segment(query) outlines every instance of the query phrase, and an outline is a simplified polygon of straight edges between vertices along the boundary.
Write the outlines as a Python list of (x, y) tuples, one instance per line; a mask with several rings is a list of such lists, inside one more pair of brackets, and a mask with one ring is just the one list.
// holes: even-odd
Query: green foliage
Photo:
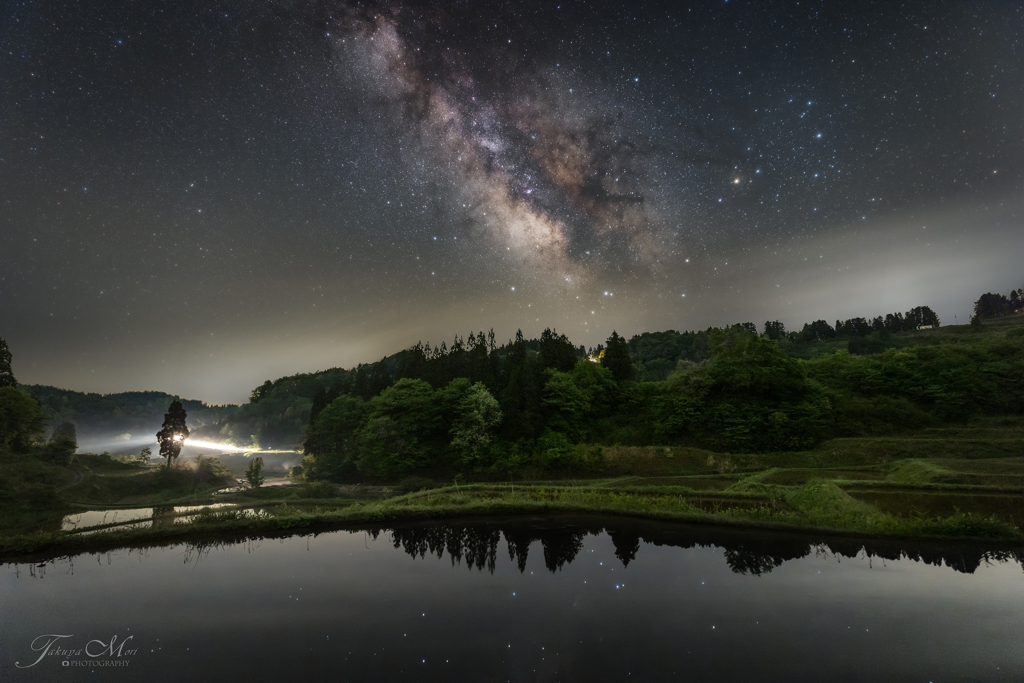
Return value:
[(700, 365), (683, 363), (666, 383), (634, 389), (631, 397), (637, 411), (649, 414), (656, 440), (686, 439), (710, 446), (748, 451), (791, 450), (811, 446), (822, 438), (824, 421), (829, 409), (828, 401), (821, 390), (807, 378), (799, 362), (787, 356), (776, 343), (737, 326), (728, 330), (712, 330), (709, 334), (709, 344), (714, 355), (710, 363)]
[(848, 349), (849, 353), (857, 355), (867, 355), (880, 353), (886, 349), (887, 345), (885, 339), (875, 334), (865, 336), (852, 337), (848, 342)]
[(331, 480), (341, 480), (354, 473), (358, 449), (353, 437), (365, 423), (370, 411), (370, 404), (359, 397), (344, 395), (337, 398), (319, 413), (315, 422), (310, 428), (305, 444), (306, 457), (302, 465), (305, 479), (312, 481), (326, 479)]
[(864, 400), (880, 401), (889, 406), (896, 406), (899, 400), (904, 407), (886, 418), (877, 410), (875, 416), (886, 420), (894, 428), (901, 428), (901, 417), (909, 412), (909, 405), (937, 420), (962, 421), (977, 414), (1013, 414), (1024, 401), (1024, 343), (999, 337), (969, 344), (944, 344), (888, 350), (879, 355), (857, 357), (842, 353), (816, 358), (807, 364), (808, 376), (842, 398), (836, 406), (864, 406)]
[[(372, 477), (389, 479), (428, 465), (432, 460), (430, 447), (442, 440), (447, 431), (442, 420), (442, 408), (429, 384), (422, 380), (402, 379), (370, 401), (371, 411), (366, 423), (357, 435), (358, 452), (356, 462), (359, 471)], [(449, 386), (449, 393), (456, 393), (455, 388)]]
[(471, 465), (480, 463), (491, 443), (494, 429), (502, 421), (502, 413), (499, 405), (483, 383), (478, 382), (468, 389), (457, 404), (456, 415), (450, 430), (452, 447), (459, 456), (463, 463)]
[(264, 463), (262, 457), (256, 456), (251, 459), (245, 471), (245, 477), (250, 487), (257, 490), (264, 482), (264, 478), (262, 474)]
[(547, 418), (546, 424), (549, 429), (562, 433), (574, 443), (582, 442), (587, 438), (589, 424), (593, 419), (606, 413), (618, 391), (612, 372), (603, 366), (586, 360), (580, 360), (569, 373), (548, 371), (548, 377), (543, 390), (543, 402)]
[(29, 395), (12, 386), (2, 386), (0, 390), (0, 449), (12, 449), (19, 452), (25, 451), (38, 439), (42, 436), (45, 417), (36, 401)]
[(630, 339), (629, 344), (630, 354), (634, 363), (635, 379), (642, 382), (665, 380), (680, 361), (699, 362), (710, 357), (707, 345), (707, 332), (688, 332), (680, 333), (672, 330), (661, 332), (646, 332)]
[(547, 431), (538, 442), (538, 452), (540, 456), (540, 464), (547, 467), (557, 467), (571, 464), (574, 451), (572, 444), (565, 434), (554, 431)]

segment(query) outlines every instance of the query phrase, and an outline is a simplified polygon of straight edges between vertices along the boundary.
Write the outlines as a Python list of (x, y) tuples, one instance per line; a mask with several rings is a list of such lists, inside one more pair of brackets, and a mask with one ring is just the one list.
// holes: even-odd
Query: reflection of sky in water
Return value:
[[(65, 516), (62, 521), (62, 531), (81, 530), (100, 525), (119, 524), (141, 520), (150, 520), (153, 515), (153, 508), (137, 508), (113, 510), (88, 511)], [(226, 503), (195, 506), (174, 506), (174, 513), (198, 511), (204, 508), (217, 509), (228, 507), (234, 507), (234, 504)]]
[[(837, 555), (822, 545), (806, 545), (806, 556), (791, 552), (800, 537), (728, 532), (721, 545), (692, 540), (687, 526), (681, 542), (623, 542), (622, 535), (563, 535), (544, 548), (525, 533), (518, 538), (529, 545), (522, 571), (509, 554), (507, 534), (483, 543), (484, 563), (431, 554), (431, 532), (331, 532), (315, 536), (253, 541), (205, 551), (179, 546), (78, 557), (38, 567), (6, 566), (0, 578), (0, 600), (4, 607), (0, 669), (13, 680), (40, 680), (54, 675), (60, 663), (48, 660), (26, 673), (13, 665), (29, 656), (28, 645), (39, 633), (66, 633), (84, 639), (133, 636), (139, 652), (121, 674), (125, 680), (177, 680), (200, 673), (206, 679), (286, 680), (300, 674), (316, 680), (557, 680), (821, 680), (1020, 680), (1024, 670), (1019, 648), (1024, 600), (1024, 574), (1018, 561), (981, 563), (970, 573), (916, 560)], [(738, 564), (772, 568), (758, 576), (729, 569)], [(88, 674), (64, 669), (71, 679)], [(496, 527), (481, 534), (493, 539)]]

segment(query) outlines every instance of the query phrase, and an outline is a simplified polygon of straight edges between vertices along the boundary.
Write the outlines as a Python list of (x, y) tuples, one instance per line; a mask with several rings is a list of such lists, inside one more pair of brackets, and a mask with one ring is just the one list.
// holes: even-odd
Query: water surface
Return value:
[[(0, 577), (0, 680), (113, 679), (128, 681), (233, 680), (275, 681), (308, 676), (315, 680), (462, 680), (915, 681), (1024, 681), (1024, 573), (1018, 552), (967, 545), (905, 544), (733, 530), (593, 517), (410, 525), (238, 542), (127, 550), (30, 564), (4, 565)], [(48, 634), (70, 636), (55, 641), (37, 665)]]

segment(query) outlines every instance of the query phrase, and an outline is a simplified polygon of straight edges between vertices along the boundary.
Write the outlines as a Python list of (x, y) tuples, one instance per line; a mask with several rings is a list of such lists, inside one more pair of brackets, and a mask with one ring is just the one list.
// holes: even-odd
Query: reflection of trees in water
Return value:
[[(423, 558), (429, 553), (441, 558), (447, 550), (453, 565), (458, 564), (465, 558), (467, 568), (494, 572), (499, 542), (504, 534), (510, 559), (516, 562), (520, 571), (524, 573), (530, 545), (535, 541), (541, 541), (546, 568), (554, 572), (573, 560), (582, 548), (584, 539), (589, 531), (571, 528), (537, 528), (517, 527), (501, 528), (489, 525), (433, 525), (398, 528), (391, 530), (394, 547), (402, 549), (411, 556)], [(599, 529), (588, 533), (599, 533)]]
[(726, 549), (725, 554), (726, 562), (733, 572), (741, 574), (749, 574), (757, 576), (768, 573), (783, 563), (785, 559), (777, 555), (752, 551), (741, 546), (733, 549)]
[[(897, 539), (858, 539), (851, 537), (822, 537), (796, 533), (766, 532), (619, 518), (550, 518), (455, 524), (412, 524), (389, 529), (378, 527), (361, 529), (368, 541), (388, 532), (394, 545), (414, 557), (425, 558), (428, 553), (441, 558), (447, 551), (454, 566), (464, 559), (468, 569), (495, 571), (500, 540), (505, 539), (510, 560), (524, 573), (532, 543), (541, 543), (545, 566), (551, 573), (562, 569), (579, 555), (587, 536), (608, 533), (616, 556), (626, 568), (642, 554), (641, 544), (682, 548), (720, 548), (731, 571), (759, 577), (794, 559), (815, 555), (840, 562), (845, 558), (865, 558), (870, 562), (908, 559), (936, 566), (944, 565), (960, 573), (973, 573), (984, 563), (1018, 562), (1024, 569), (1024, 546), (989, 548), (970, 542), (909, 541)], [(183, 544), (183, 563), (198, 564), (213, 550), (244, 544), (249, 553), (257, 552), (266, 536), (250, 536), (208, 540)], [(155, 506), (152, 519), (154, 527), (174, 523), (174, 506)], [(285, 535), (270, 535), (284, 543)], [(43, 567), (29, 567), (30, 575)], [(42, 555), (36, 562), (53, 559)]]
[[(936, 566), (945, 565), (959, 572), (972, 573), (983, 563), (1014, 561), (1024, 564), (1024, 550), (988, 550), (972, 544), (915, 543), (898, 540), (859, 540), (851, 538), (817, 538), (796, 534), (768, 534), (746, 531), (650, 523), (633, 520), (615, 521), (610, 524), (569, 523), (560, 525), (555, 517), (542, 523), (535, 521), (448, 525), (439, 524), (398, 527), (390, 531), (394, 546), (423, 559), (428, 553), (441, 558), (447, 551), (454, 566), (465, 558), (467, 568), (494, 572), (500, 539), (504, 537), (510, 559), (521, 572), (525, 571), (530, 547), (536, 541), (541, 542), (545, 566), (553, 573), (574, 560), (581, 550), (586, 536), (607, 533), (613, 543), (616, 556), (626, 567), (637, 558), (642, 542), (658, 546), (722, 548), (727, 565), (735, 573), (762, 576), (790, 560), (806, 557), (812, 553), (840, 561), (845, 558), (865, 557), (871, 561), (909, 559)], [(368, 530), (375, 539), (381, 529)]]
[(583, 539), (588, 533), (584, 531), (567, 531), (563, 533), (551, 533), (541, 538), (546, 568), (553, 573), (557, 570), (561, 570), (564, 564), (572, 562), (583, 547)]
[(481, 571), (485, 565), (492, 574), (496, 563), (497, 546), (500, 539), (500, 531), (497, 527), (449, 526), (431, 526), (399, 529), (392, 530), (392, 539), (395, 547), (403, 549), (406, 553), (423, 558), (429, 553), (441, 558), (446, 550), (449, 554), (453, 565), (461, 562), (465, 556), (467, 568), (475, 567)]

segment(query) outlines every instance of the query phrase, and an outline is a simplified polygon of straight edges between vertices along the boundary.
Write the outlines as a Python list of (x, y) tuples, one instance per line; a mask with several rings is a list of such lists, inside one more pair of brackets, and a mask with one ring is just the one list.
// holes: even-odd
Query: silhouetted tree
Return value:
[(905, 328), (905, 321), (902, 313), (897, 312), (888, 314), (885, 316), (884, 325), (885, 329), (891, 332), (902, 332)]
[(370, 380), (370, 369), (368, 365), (363, 364), (359, 364), (356, 369), (356, 376), (353, 384), (352, 393), (357, 396), (364, 399), (368, 399), (376, 394), (371, 394), (369, 390)]
[(17, 382), (13, 374), (11, 366), (12, 355), (4, 338), (0, 337), (0, 387), (12, 387), (17, 386)]
[(252, 488), (258, 488), (263, 484), (264, 480), (262, 473), (264, 462), (262, 457), (257, 456), (252, 458), (249, 463), (246, 470), (245, 475), (247, 481)]
[(309, 423), (310, 425), (314, 424), (316, 419), (319, 414), (329, 403), (327, 392), (323, 386), (319, 386), (315, 394), (314, 395), (310, 413)]
[(836, 325), (835, 332), (837, 336), (864, 336), (871, 333), (872, 329), (872, 325), (862, 317), (842, 321), (836, 320)]
[(980, 318), (996, 317), (1010, 312), (1010, 302), (1008, 298), (1002, 294), (984, 293), (974, 305), (974, 316)]
[(906, 313), (905, 320), (910, 329), (915, 329), (921, 326), (939, 326), (939, 319), (932, 309), (926, 306), (918, 306)]
[(174, 460), (179, 456), (184, 441), (189, 435), (189, 431), (186, 425), (186, 413), (180, 401), (176, 400), (171, 403), (168, 411), (165, 415), (162, 428), (156, 435), (160, 445), (160, 457), (167, 457), (167, 467), (170, 468)]
[(806, 342), (830, 339), (836, 337), (836, 331), (825, 320), (818, 320), (809, 324), (805, 324), (798, 336), (800, 340)]
[(392, 379), (387, 367), (386, 359), (382, 359), (378, 362), (373, 364), (373, 368), (370, 374), (368, 390), (369, 394), (366, 399), (377, 395), (392, 384)]
[(779, 321), (766, 321), (764, 327), (764, 335), (770, 339), (775, 340), (779, 340), (785, 337), (786, 335), (785, 327), (783, 323)]
[(536, 438), (538, 429), (539, 417), (538, 411), (541, 404), (541, 387), (538, 363), (532, 359), (521, 330), (517, 330), (515, 341), (509, 344), (502, 370), (502, 390), (500, 400), (500, 406), (504, 415), (503, 430), (507, 438), (514, 440), (520, 438)]
[(542, 368), (553, 368), (562, 372), (568, 372), (573, 368), (578, 360), (576, 349), (564, 334), (558, 335), (548, 327), (541, 333), (539, 348), (539, 357)]
[(601, 359), (601, 365), (609, 370), (616, 381), (621, 382), (631, 379), (633, 372), (633, 364), (629, 352), (628, 343), (613, 330), (612, 334), (606, 341), (606, 346)]

